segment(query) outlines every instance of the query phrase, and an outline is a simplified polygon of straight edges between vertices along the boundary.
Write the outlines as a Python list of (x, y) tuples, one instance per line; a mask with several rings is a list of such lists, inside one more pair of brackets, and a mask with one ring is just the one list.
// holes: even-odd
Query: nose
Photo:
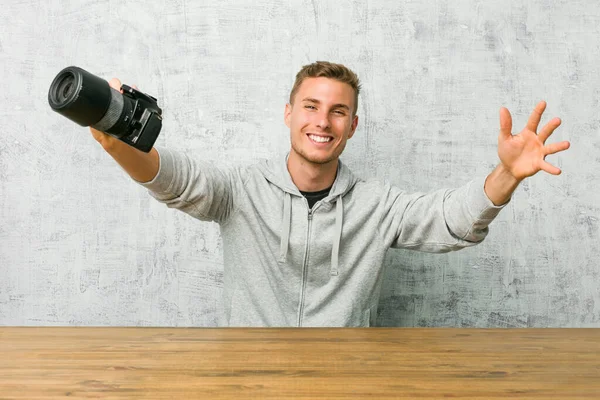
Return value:
[(328, 112), (319, 112), (316, 116), (316, 126), (321, 129), (326, 130), (330, 127), (329, 114)]

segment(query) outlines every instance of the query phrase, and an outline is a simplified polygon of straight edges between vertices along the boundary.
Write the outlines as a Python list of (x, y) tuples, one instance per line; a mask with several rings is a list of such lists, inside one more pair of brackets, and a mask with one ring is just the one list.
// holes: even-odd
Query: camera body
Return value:
[(89, 126), (112, 136), (144, 152), (149, 152), (153, 146), (162, 128), (162, 111), (155, 98), (127, 85), (122, 85), (120, 89), (123, 93), (109, 86), (108, 82), (78, 67), (72, 66), (61, 70), (54, 79), (48, 93), (48, 101), (53, 110), (82, 126)]
[(127, 125), (120, 133), (112, 133), (113, 129), (108, 129), (106, 133), (117, 138), (130, 145), (137, 148), (142, 151), (149, 152), (154, 144), (159, 134), (162, 127), (162, 110), (158, 106), (156, 98), (127, 85), (123, 84), (121, 88), (123, 95), (132, 100), (133, 104), (129, 112), (123, 116), (124, 121)]

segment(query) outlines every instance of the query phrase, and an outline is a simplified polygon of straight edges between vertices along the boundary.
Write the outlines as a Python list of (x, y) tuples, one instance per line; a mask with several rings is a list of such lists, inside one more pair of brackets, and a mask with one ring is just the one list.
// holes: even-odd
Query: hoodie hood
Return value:
[[(301, 193), (294, 183), (287, 167), (287, 161), (289, 156), (289, 152), (276, 158), (264, 161), (259, 164), (259, 169), (266, 179), (272, 184), (278, 187), (284, 192), (283, 201), (282, 229), (281, 236), (279, 262), (286, 262), (289, 243), (291, 224), (291, 218), (292, 196), (303, 197)], [(358, 180), (346, 165), (342, 161), (338, 159), (338, 165), (336, 178), (331, 188), (328, 196), (322, 200), (323, 205), (328, 207), (335, 203), (336, 210), (335, 213), (335, 234), (332, 240), (331, 266), (330, 271), (332, 276), (338, 275), (339, 259), (339, 250), (341, 241), (343, 224), (343, 196), (351, 190)]]

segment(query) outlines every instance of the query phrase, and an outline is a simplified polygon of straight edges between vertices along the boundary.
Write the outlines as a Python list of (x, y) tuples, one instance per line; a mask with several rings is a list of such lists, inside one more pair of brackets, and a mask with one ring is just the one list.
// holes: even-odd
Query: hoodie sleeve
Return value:
[(223, 222), (230, 214), (233, 208), (232, 176), (229, 172), (208, 162), (190, 159), (186, 154), (163, 148), (156, 147), (160, 160), (158, 173), (150, 182), (136, 182), (148, 189), (152, 197), (172, 208), (180, 210), (200, 220), (207, 221)]
[(461, 187), (454, 189), (444, 189), (426, 194), (419, 193), (407, 194), (392, 186), (388, 186), (383, 198), (384, 212), (380, 226), (380, 230), (386, 243), (390, 246), (396, 248), (403, 248), (435, 253), (442, 253), (456, 250), (475, 245), (483, 241), (487, 235), (489, 230), (488, 226), (498, 214), (510, 201), (500, 206), (495, 206), (487, 196), (484, 190), (485, 178), (478, 178)]

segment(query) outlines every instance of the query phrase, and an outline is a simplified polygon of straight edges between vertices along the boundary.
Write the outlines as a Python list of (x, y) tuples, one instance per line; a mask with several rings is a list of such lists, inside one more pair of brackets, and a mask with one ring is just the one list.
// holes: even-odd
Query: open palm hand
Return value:
[(546, 107), (546, 103), (542, 100), (535, 108), (530, 117), (525, 128), (517, 135), (512, 135), (512, 118), (509, 110), (503, 107), (500, 111), (500, 131), (498, 139), (498, 154), (502, 163), (507, 170), (519, 181), (533, 175), (542, 170), (554, 175), (559, 175), (561, 170), (545, 161), (545, 157), (550, 154), (554, 154), (570, 148), (570, 143), (566, 141), (546, 145), (545, 143), (548, 138), (561, 123), (560, 118), (552, 118), (538, 133), (537, 130), (541, 117)]

